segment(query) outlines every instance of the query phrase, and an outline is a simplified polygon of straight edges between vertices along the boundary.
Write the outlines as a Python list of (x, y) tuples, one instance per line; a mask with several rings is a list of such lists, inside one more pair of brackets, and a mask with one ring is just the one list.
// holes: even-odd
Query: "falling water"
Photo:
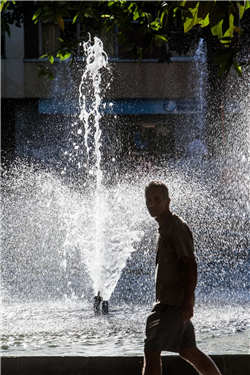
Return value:
[(198, 47), (195, 54), (195, 61), (197, 72), (199, 84), (198, 86), (199, 94), (198, 96), (200, 104), (200, 116), (198, 121), (199, 137), (203, 141), (205, 137), (204, 130), (204, 124), (206, 123), (205, 119), (206, 105), (205, 95), (206, 75), (206, 45), (204, 39), (201, 38), (199, 42)]
[[(102, 296), (105, 300), (109, 299), (113, 291), (120, 276), (121, 270), (125, 266), (127, 258), (134, 249), (132, 244), (136, 241), (139, 241), (142, 235), (141, 231), (126, 228), (126, 223), (122, 226), (118, 217), (114, 214), (115, 206), (119, 204), (120, 199), (117, 195), (117, 191), (113, 192), (111, 188), (106, 188), (102, 183), (101, 156), (101, 134), (100, 123), (101, 115), (100, 108), (104, 91), (102, 80), (103, 74), (105, 70), (109, 70), (108, 63), (108, 57), (103, 49), (103, 43), (99, 38), (95, 37), (93, 42), (90, 40), (82, 45), (86, 56), (86, 66), (84, 70), (79, 88), (79, 99), (80, 113), (79, 118), (84, 126), (85, 144), (88, 160), (88, 172), (90, 176), (94, 176), (93, 207), (93, 223), (92, 232), (93, 240), (87, 241), (82, 236), (79, 245), (81, 248), (82, 255), (90, 276), (93, 281), (93, 288), (96, 296), (99, 290)], [(125, 229), (126, 236), (130, 236), (129, 241), (122, 236)]]

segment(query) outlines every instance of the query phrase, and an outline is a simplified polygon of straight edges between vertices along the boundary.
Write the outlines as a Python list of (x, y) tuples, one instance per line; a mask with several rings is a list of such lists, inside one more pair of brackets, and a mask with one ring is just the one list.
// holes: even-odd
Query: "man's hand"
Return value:
[(195, 289), (197, 281), (197, 265), (195, 259), (186, 257), (181, 258), (184, 263), (186, 267), (185, 278), (185, 290), (184, 299), (181, 308), (182, 317), (183, 323), (185, 323), (190, 320), (193, 316), (194, 294)]
[(183, 323), (185, 323), (190, 320), (193, 316), (193, 302), (191, 303), (183, 303), (181, 307), (181, 311)]

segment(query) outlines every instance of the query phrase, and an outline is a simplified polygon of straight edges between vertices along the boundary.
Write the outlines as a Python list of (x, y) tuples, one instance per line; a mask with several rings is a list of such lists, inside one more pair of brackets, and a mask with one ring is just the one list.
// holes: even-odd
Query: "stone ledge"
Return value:
[[(143, 357), (3, 357), (1, 360), (1, 375), (140, 375), (142, 369)], [(219, 368), (223, 375), (248, 375), (250, 366), (250, 355), (210, 355)], [(194, 375), (198, 373), (187, 363), (177, 356), (162, 356), (163, 370), (163, 375)]]

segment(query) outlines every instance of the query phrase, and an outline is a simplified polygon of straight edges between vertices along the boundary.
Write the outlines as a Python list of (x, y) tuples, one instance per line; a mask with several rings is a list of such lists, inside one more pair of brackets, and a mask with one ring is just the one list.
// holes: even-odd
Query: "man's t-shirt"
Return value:
[(169, 215), (165, 221), (159, 229), (159, 234), (156, 247), (156, 301), (164, 304), (173, 305), (181, 305), (183, 301), (185, 290), (185, 264), (180, 258), (184, 256), (191, 258), (195, 258), (194, 253), (193, 236), (186, 222), (176, 215), (169, 212)]

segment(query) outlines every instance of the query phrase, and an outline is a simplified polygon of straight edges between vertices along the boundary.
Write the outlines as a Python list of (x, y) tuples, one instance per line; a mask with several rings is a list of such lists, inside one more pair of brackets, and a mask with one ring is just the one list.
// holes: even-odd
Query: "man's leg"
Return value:
[(161, 353), (160, 351), (156, 351), (149, 349), (145, 349), (144, 364), (142, 375), (160, 375), (162, 374), (161, 367)]
[(179, 353), (182, 358), (193, 365), (193, 367), (197, 370), (200, 375), (221, 375), (220, 371), (212, 360), (212, 359), (202, 352), (196, 347), (192, 348), (185, 348), (181, 349)]

